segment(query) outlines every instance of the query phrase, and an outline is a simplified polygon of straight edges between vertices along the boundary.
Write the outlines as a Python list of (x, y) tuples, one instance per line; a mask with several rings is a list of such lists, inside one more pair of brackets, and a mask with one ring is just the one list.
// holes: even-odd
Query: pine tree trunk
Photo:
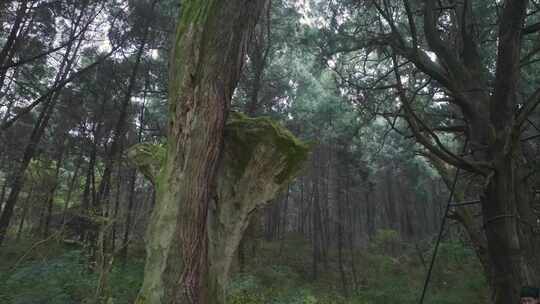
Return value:
[[(150, 27), (146, 23), (143, 37), (137, 50), (135, 57), (135, 62), (130, 75), (125, 93), (122, 100), (119, 116), (114, 129), (113, 135), (113, 139), (110, 150), (105, 161), (105, 167), (99, 187), (95, 207), (103, 207), (102, 205), (108, 206), (109, 197), (112, 172), (114, 168), (114, 162), (122, 152), (122, 146), (125, 134), (127, 130), (128, 117), (128, 113), (136, 83), (139, 68), (147, 42), (150, 31)], [(157, 2), (153, 1), (151, 7), (153, 11)]]
[(59, 183), (60, 169), (62, 164), (64, 153), (64, 147), (59, 147), (60, 151), (58, 152), (58, 156), (56, 160), (56, 167), (54, 177), (54, 182), (49, 192), (48, 198), (47, 209), (47, 213), (45, 217), (43, 232), (43, 238), (47, 238), (49, 235), (49, 227), (53, 212), (54, 200), (55, 194)]
[[(43, 105), (43, 108), (34, 126), (31, 134), (24, 150), (20, 164), (14, 174), (10, 188), (10, 192), (6, 201), (5, 206), (0, 217), (0, 244), (1, 246), (7, 234), (7, 232), (14, 209), (18, 199), (19, 194), (24, 184), (24, 176), (30, 162), (33, 157), (52, 116), (59, 97), (59, 92), (57, 91), (48, 98)], [(55, 85), (61, 82), (68, 77), (71, 67), (76, 60), (79, 49), (81, 43), (75, 44), (75, 40), (72, 38), (72, 42), (68, 45), (62, 59), (55, 81)], [(82, 10), (74, 24), (74, 30), (70, 33), (73, 38), (79, 25), (84, 12)], [(0, 53), (0, 58), (3, 56)]]
[(30, 206), (29, 206), (33, 193), (33, 189), (34, 189), (33, 185), (32, 185), (23, 204), (23, 211), (21, 215), (21, 217), (18, 228), (17, 233), (16, 239), (19, 240), (22, 234), (23, 229), (27, 214)]
[[(313, 183), (312, 218), (312, 244), (313, 248), (312, 267), (312, 276), (313, 280), (317, 280), (319, 271), (318, 265), (321, 259), (321, 225), (320, 205), (319, 184), (318, 177), (314, 178)], [(314, 174), (318, 174), (316, 171)]]
[[(28, 0), (21, 1), (17, 10), (16, 17), (12, 26), (9, 34), (0, 52), (0, 66), (7, 65), (11, 60), (14, 55), (15, 47), (18, 41), (24, 36), (21, 27), (24, 27), (25, 20), (28, 18), (28, 14), (27, 7)], [(0, 93), (3, 88), (8, 69), (0, 69)]]
[(67, 210), (69, 209), (69, 205), (71, 201), (72, 194), (75, 187), (75, 184), (79, 176), (79, 172), (82, 164), (83, 156), (83, 152), (82, 149), (76, 161), (75, 169), (72, 176), (68, 186), (68, 190), (66, 194), (64, 205), (62, 213), (62, 227), (64, 227), (66, 220)]
[(130, 232), (132, 227), (132, 220), (134, 213), (134, 202), (135, 186), (137, 177), (137, 173), (134, 169), (130, 173), (129, 188), (128, 207), (126, 213), (126, 219), (123, 238), (122, 239), (122, 248), (120, 253), (120, 257), (124, 266), (127, 261), (129, 241)]

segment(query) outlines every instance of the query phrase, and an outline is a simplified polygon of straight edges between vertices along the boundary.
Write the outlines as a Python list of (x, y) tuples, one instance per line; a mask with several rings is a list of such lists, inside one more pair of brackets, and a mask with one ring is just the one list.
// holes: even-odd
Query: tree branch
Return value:
[(101, 63), (106, 59), (110, 57), (118, 48), (118, 47), (112, 50), (104, 56), (103, 56), (94, 62), (76, 72), (72, 74), (67, 78), (51, 88), (45, 93), (36, 99), (27, 106), (19, 111), (14, 117), (6, 121), (0, 125), (0, 133), (6, 130), (10, 127), (19, 119), (23, 116), (27, 114), (31, 111), (38, 105), (54, 94), (62, 89), (68, 84), (85, 73)]
[[(432, 153), (441, 159), (450, 164), (468, 171), (485, 175), (485, 170), (481, 169), (487, 165), (485, 165), (478, 163), (474, 163), (470, 162), (450, 151), (440, 141), (437, 135), (417, 116), (412, 108), (406, 95), (401, 80), (401, 76), (397, 67), (397, 59), (395, 55), (393, 57), (394, 70), (397, 83), (398, 96), (402, 103), (406, 115), (405, 117), (417, 141)], [(427, 131), (430, 136), (435, 142), (434, 145), (429, 138), (422, 134), (423, 131)]]
[(425, 0), (424, 17), (424, 31), (427, 42), (429, 46), (441, 60), (450, 73), (452, 78), (459, 80), (463, 80), (463, 76), (465, 73), (465, 69), (462, 63), (458, 59), (450, 50), (443, 40), (442, 40), (437, 31), (437, 21), (435, 17), (435, 9), (434, 2), (437, 0)]

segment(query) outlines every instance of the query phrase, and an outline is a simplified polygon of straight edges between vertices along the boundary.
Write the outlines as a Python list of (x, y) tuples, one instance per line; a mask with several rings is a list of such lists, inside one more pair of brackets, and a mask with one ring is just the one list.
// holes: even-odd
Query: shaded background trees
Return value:
[[(486, 177), (468, 164), (485, 160), (477, 154), (483, 149), (473, 140), (474, 127), (460, 108), (459, 97), (446, 77), (454, 65), (445, 62), (422, 29), (426, 22), (424, 1), (273, 1), (255, 28), (238, 86), (233, 95), (232, 110), (255, 116), (271, 116), (302, 139), (311, 143), (311, 156), (299, 177), (276, 199), (256, 213), (242, 242), (237, 256), (241, 283), (263, 258), (272, 257), (276, 263), (298, 263), (302, 278), (336, 287), (338, 295), (357, 296), (378, 288), (369, 264), (385, 265), (397, 272), (411, 260), (420, 274), (443, 215), (455, 164), (461, 167), (455, 201), (479, 200)], [(168, 59), (180, 5), (175, 1), (25, 1), (6, 1), (0, 4), (0, 221), (1, 253), (19, 245), (30, 249), (28, 257), (55, 244), (67, 243), (81, 251), (93, 273), (109, 273), (109, 280), (115, 280), (115, 266), (124, 264), (128, 273), (132, 261), (142, 258), (143, 233), (156, 200), (155, 189), (126, 158), (126, 150), (138, 142), (164, 143), (167, 132)], [(451, 47), (460, 67), (482, 65), (483, 86), (490, 95), (494, 91), (498, 27), (502, 19), (502, 4), (479, 0), (462, 3), (447, 0), (433, 6), (437, 34)], [(517, 192), (529, 196), (518, 211), (527, 224), (517, 225), (522, 254), (533, 258), (537, 252), (539, 196), (538, 163), (540, 120), (537, 110), (529, 113), (520, 130), (514, 161), (519, 162), (527, 190)], [(493, 272), (479, 204), (450, 209), (451, 224), (444, 234), (444, 240), (479, 258), (476, 269), (483, 269), (488, 282)], [(521, 75), (513, 111), (528, 107), (526, 96), (536, 96), (536, 27), (538, 2), (529, 1), (519, 69)], [(93, 297), (103, 299), (119, 292), (101, 275)], [(468, 59), (462, 27), (468, 29), (476, 42), (478, 60)], [(485, 296), (485, 286), (465, 288), (471, 294)], [(535, 266), (523, 281), (535, 283)], [(383, 261), (367, 256), (366, 252), (391, 257)], [(291, 252), (301, 252), (303, 263), (299, 263)], [(370, 295), (371, 299), (384, 303), (383, 296)], [(428, 147), (433, 146), (444, 152), (442, 157)], [(472, 14), (463, 20), (457, 12)], [(464, 273), (458, 266), (448, 272)], [(131, 287), (131, 300), (139, 286)], [(18, 268), (33, 260), (24, 258)], [(445, 278), (434, 283), (443, 285)]]

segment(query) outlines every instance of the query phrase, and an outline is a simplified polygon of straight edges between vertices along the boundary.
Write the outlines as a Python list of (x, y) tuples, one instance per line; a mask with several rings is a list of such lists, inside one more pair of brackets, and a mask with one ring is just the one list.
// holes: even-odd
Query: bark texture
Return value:
[[(308, 147), (297, 139), (284, 128), (267, 118), (250, 118), (234, 112), (226, 124), (223, 159), (219, 164), (215, 195), (211, 200), (206, 220), (208, 257), (206, 280), (207, 288), (207, 303), (224, 303), (226, 282), (232, 261), (250, 218), (257, 208), (274, 198), (279, 192), (301, 168), (302, 164), (307, 157)], [(170, 303), (174, 297), (173, 289), (179, 288), (169, 281), (178, 282), (178, 278), (186, 264), (177, 263), (181, 258), (177, 246), (174, 229), (180, 220), (176, 215), (180, 205), (169, 199), (165, 190), (179, 187), (175, 182), (164, 178), (169, 170), (165, 154), (166, 148), (161, 145), (141, 144), (130, 148), (129, 157), (157, 187), (158, 202), (155, 207), (147, 234), (147, 260), (143, 285), (137, 303)]]
[(232, 95), (239, 79), (248, 43), (259, 16), (267, 4), (267, 0), (243, 1), (190, 0), (182, 2), (182, 9), (171, 59), (169, 81), (169, 119), (168, 140), (165, 165), (156, 182), (157, 204), (148, 227), (148, 240), (149, 246), (144, 284), (137, 303), (213, 303), (217, 301), (212, 280), (209, 276), (209, 247), (208, 220), (210, 203), (216, 198), (216, 175), (222, 158), (224, 129)]
[[(407, 121), (417, 141), (442, 161), (479, 176), (483, 222), (483, 232), (467, 228), (470, 236), (478, 241), (477, 253), (483, 262), (490, 267), (486, 274), (492, 288), (492, 302), (498, 304), (519, 302), (519, 290), (522, 285), (537, 285), (540, 277), (534, 252), (535, 244), (529, 228), (530, 208), (525, 185), (522, 147), (519, 138), (524, 122), (539, 103), (540, 89), (528, 97), (525, 103), (520, 103), (521, 53), (523, 46), (523, 27), (526, 21), (528, 0), (501, 1), (501, 8), (498, 23), (496, 66), (495, 73), (485, 64), (480, 49), (481, 45), (477, 32), (472, 0), (456, 4), (454, 17), (457, 30), (451, 32), (456, 35), (456, 42), (441, 33), (438, 28), (443, 21), (438, 13), (441, 3), (435, 0), (426, 0), (423, 4), (423, 25), (425, 45), (418, 45), (413, 11), (407, 12), (411, 29), (413, 45), (406, 41), (390, 16), (380, 9), (380, 13), (390, 24), (393, 35), (390, 43), (395, 53), (410, 60), (417, 68), (433, 78), (449, 94), (451, 103), (462, 112), (466, 127), (465, 134), (470, 145), (465, 158), (447, 149), (410, 103), (412, 99), (404, 89), (397, 60), (393, 59), (398, 91)], [(437, 55), (437, 60), (429, 60), (425, 48)], [(490, 78), (495, 78), (491, 85)]]

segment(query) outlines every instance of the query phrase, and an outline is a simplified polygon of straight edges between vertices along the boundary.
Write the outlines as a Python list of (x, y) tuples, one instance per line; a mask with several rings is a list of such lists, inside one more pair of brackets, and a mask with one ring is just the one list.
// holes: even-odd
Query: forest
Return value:
[(540, 303), (540, 0), (0, 0), (0, 304), (301, 304), (373, 304)]

